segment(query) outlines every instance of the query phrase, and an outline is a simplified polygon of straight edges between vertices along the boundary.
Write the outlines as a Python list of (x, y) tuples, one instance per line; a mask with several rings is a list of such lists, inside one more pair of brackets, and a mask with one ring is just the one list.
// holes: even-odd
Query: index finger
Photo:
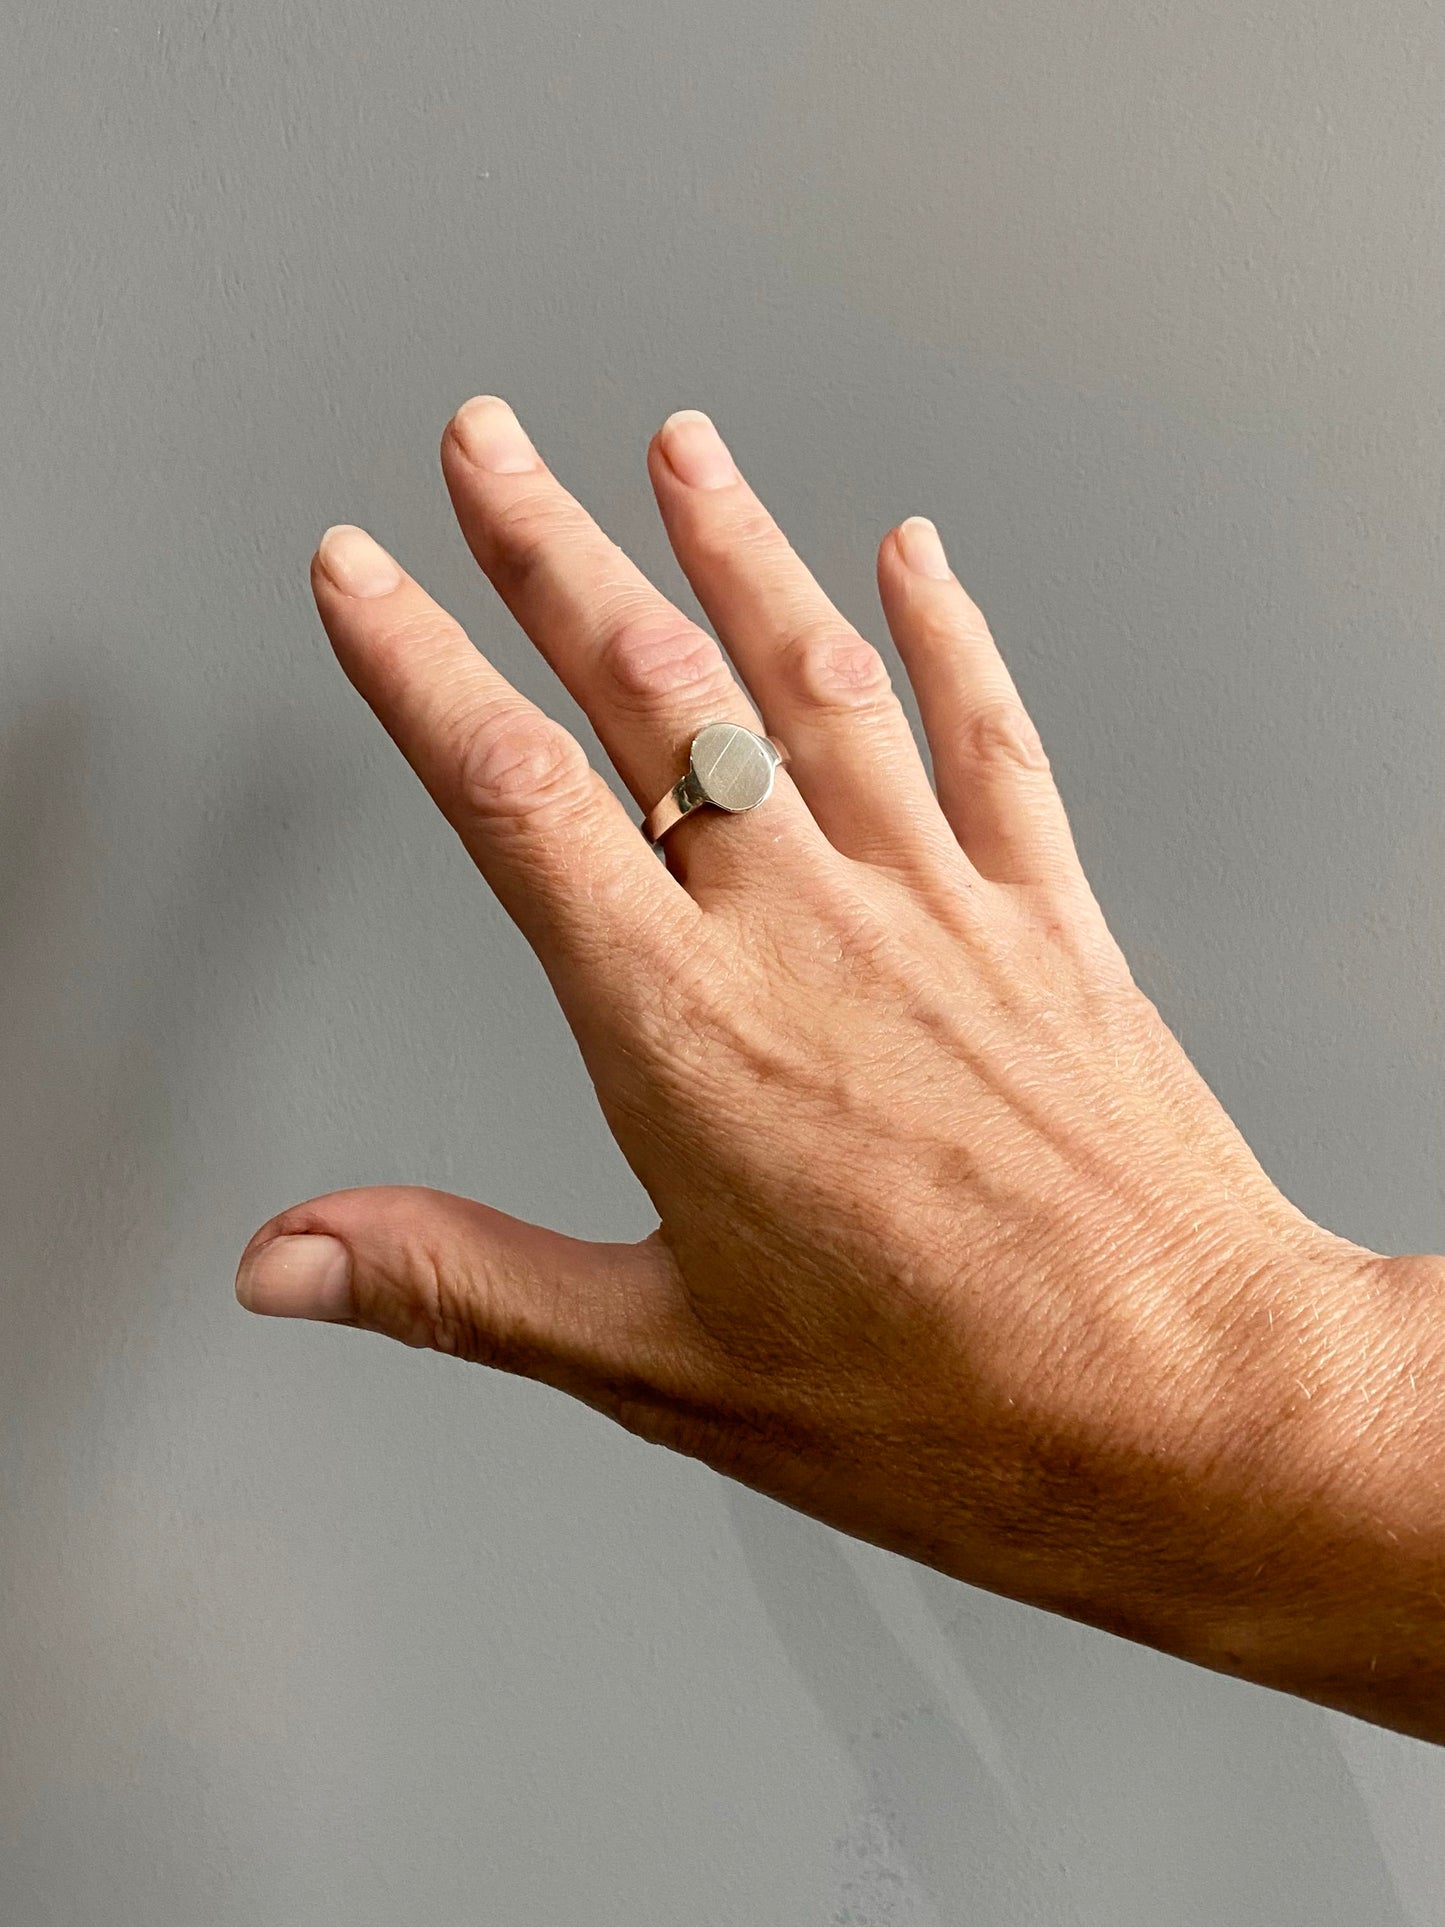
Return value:
[(658, 957), (701, 913), (654, 855), (574, 738), (514, 689), (475, 647), (457, 623), (362, 529), (343, 525), (327, 531), (312, 563), (312, 585), (319, 613), (339, 661), (456, 831), (497, 897), (532, 945), (558, 990), (579, 971), (610, 1000), (637, 980), (639, 953)]

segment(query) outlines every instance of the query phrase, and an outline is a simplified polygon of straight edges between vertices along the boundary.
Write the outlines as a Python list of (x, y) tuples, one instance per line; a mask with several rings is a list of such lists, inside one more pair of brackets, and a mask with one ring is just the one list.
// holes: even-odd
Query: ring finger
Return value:
[(893, 867), (910, 867), (929, 852), (956, 865), (957, 855), (882, 657), (837, 610), (741, 474), (711, 420), (697, 411), (682, 411), (662, 426), (649, 453), (650, 473), (669, 537), (687, 577), (768, 723), (789, 746), (795, 778), (824, 833), (845, 855)]

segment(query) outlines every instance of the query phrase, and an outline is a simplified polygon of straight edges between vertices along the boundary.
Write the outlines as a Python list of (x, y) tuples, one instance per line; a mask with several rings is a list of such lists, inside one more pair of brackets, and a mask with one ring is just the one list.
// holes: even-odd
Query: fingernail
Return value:
[(663, 455), (678, 478), (686, 485), (706, 489), (727, 487), (738, 478), (738, 469), (710, 417), (698, 410), (681, 410), (670, 416), (660, 431), (660, 444)]
[(496, 396), (477, 396), (468, 401), (458, 410), (451, 423), (452, 432), (459, 445), (479, 466), (491, 472), (510, 473), (523, 472), (540, 466), (538, 454), (509, 405)]
[(932, 579), (947, 580), (952, 574), (937, 528), (930, 519), (913, 515), (898, 527), (897, 539), (905, 564), (915, 572)]
[(344, 1244), (329, 1235), (305, 1234), (275, 1237), (243, 1259), (236, 1281), (236, 1297), (246, 1309), (262, 1315), (344, 1322), (354, 1316), (350, 1256)]
[(375, 597), (391, 593), (402, 582), (402, 572), (393, 558), (363, 529), (349, 525), (338, 525), (326, 530), (318, 547), (318, 557), (327, 575), (342, 594), (358, 597)]

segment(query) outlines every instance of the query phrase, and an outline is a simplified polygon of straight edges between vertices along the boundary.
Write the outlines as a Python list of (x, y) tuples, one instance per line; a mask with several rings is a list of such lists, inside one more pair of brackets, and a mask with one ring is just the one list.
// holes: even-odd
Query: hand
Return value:
[(649, 449), (650, 475), (673, 547), (753, 703), (717, 645), (650, 585), (551, 476), (505, 404), (483, 397), (460, 410), (442, 442), (445, 480), (475, 558), (581, 706), (641, 810), (669, 790), (702, 723), (733, 719), (780, 737), (792, 758), (768, 802), (746, 815), (702, 810), (669, 833), (664, 868), (573, 738), (509, 687), (444, 612), (359, 529), (329, 531), (312, 566), (317, 605), (337, 655), (537, 952), (578, 1041), (607, 1119), (661, 1222), (639, 1246), (589, 1245), (428, 1190), (378, 1189), (335, 1194), (283, 1212), (247, 1248), (237, 1291), (252, 1310), (346, 1322), (549, 1382), (659, 1441), (846, 1530), (978, 1583), (1212, 1664), (1403, 1723), (1399, 1664), (1400, 1601), (1377, 1586), (1376, 1506), (1350, 1464), (1386, 1387), (1407, 1370), (1409, 1304), (1381, 1258), (1323, 1232), (1277, 1192), (1132, 978), (1081, 871), (1045, 755), (980, 614), (951, 572), (931, 524), (909, 520), (883, 541), (877, 572), (885, 616), (916, 693), (933, 757), (936, 797), (880, 657), (835, 611), (747, 485), (706, 417), (674, 416)]

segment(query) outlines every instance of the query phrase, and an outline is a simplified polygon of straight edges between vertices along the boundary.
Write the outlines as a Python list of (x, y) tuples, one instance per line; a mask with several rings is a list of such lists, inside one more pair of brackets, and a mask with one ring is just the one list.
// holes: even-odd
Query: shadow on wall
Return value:
[[(852, 1552), (834, 1532), (737, 1486), (729, 1487), (732, 1518), (760, 1600), (793, 1666), (856, 1767), (868, 1792), (837, 1852), (833, 1927), (892, 1927), (920, 1923), (1075, 1927), (1411, 1927), (1358, 1792), (1319, 1709), (1214, 1676), (864, 1547)], [(888, 1591), (881, 1605), (860, 1576), (865, 1569)], [(916, 1637), (905, 1642), (891, 1623), (915, 1617)]]
[(268, 745), (239, 744), (230, 776), (208, 781), (181, 820), (182, 847), (156, 853), (177, 822), (157, 823), (136, 802), (154, 798), (165, 773), (136, 774), (137, 732), (89, 679), (83, 689), (51, 689), (0, 720), (0, 1136), (0, 1312), (6, 1333), (0, 1368), (0, 1427), (28, 1474), (63, 1476), (67, 1457), (105, 1447), (104, 1405), (118, 1374), (133, 1389), (168, 1330), (165, 1247), (185, 1213), (186, 1152), (200, 1132), (183, 1107), (194, 1061), (227, 1048), (228, 1012), (245, 996), (269, 927), (264, 905), (285, 886), (286, 851), (306, 844), (286, 832), (312, 804), (277, 774), (289, 765), (268, 718)]
[[(282, 1722), (287, 1659), (285, 1565), (227, 1481), (205, 1480), (224, 1444), (226, 1374), (207, 1370), (208, 1326), (234, 1312), (224, 1292), (199, 1291), (186, 1252), (205, 1240), (227, 1177), (206, 1185), (207, 1219), (196, 1221), (196, 1171), (223, 1163), (227, 1121), (210, 1094), (246, 1098), (245, 1036), (282, 900), (303, 857), (308, 800), (286, 773), (306, 767), (296, 719), (261, 716), (222, 760), (169, 733), (143, 683), (107, 688), (104, 651), (52, 650), (74, 670), (6, 694), (0, 727), (0, 1490), (4, 1503), (5, 1610), (0, 1616), (0, 1674), (8, 1680), (0, 1752), (0, 1806), (13, 1847), (4, 1868), (5, 1920), (76, 1919), (244, 1919), (229, 1860), (217, 1852), (217, 1767), (250, 1756)], [(265, 1613), (281, 1614), (281, 1647), (258, 1664), (246, 1636), (269, 1648)]]

